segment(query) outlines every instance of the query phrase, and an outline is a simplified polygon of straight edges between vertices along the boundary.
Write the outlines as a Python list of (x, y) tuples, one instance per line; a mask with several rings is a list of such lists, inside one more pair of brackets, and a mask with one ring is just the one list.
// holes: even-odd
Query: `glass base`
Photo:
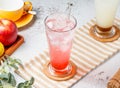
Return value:
[(67, 64), (69, 65), (64, 69), (60, 70), (58, 70), (54, 68), (53, 68), (51, 64), (49, 64), (48, 68), (50, 73), (52, 74), (50, 75), (57, 76), (63, 76), (64, 75), (65, 76), (70, 74), (72, 70), (72, 68), (71, 64)]
[[(95, 28), (94, 32), (97, 37), (105, 39), (103, 38), (110, 38), (114, 36), (116, 32), (115, 27), (111, 27), (110, 30), (104, 31), (101, 31), (96, 25)], [(104, 28), (102, 29), (104, 30)]]
[(110, 31), (108, 28), (105, 30), (101, 29), (101, 31), (97, 25), (95, 25), (91, 27), (89, 31), (90, 36), (97, 40), (101, 42), (111, 42), (117, 40), (120, 36), (120, 32), (118, 27), (114, 25), (110, 28)]
[(67, 80), (73, 77), (76, 73), (76, 65), (72, 62), (70, 60), (70, 63), (65, 69), (61, 70), (57, 70), (53, 68), (49, 62), (48, 63), (44, 65), (44, 69), (43, 70), (46, 76), (54, 80), (60, 80), (58, 81)]

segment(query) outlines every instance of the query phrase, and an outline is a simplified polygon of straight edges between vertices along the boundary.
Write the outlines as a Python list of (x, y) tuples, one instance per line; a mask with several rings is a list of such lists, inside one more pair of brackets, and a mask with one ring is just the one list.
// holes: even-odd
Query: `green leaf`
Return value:
[(32, 88), (32, 86), (30, 85), (26, 86), (23, 87), (25, 88)]
[(18, 70), (18, 66), (15, 64), (10, 64), (11, 67), (17, 70)]
[(2, 85), (2, 81), (0, 79), (0, 87)]
[(33, 77), (28, 81), (23, 82), (25, 83), (19, 83), (17, 88), (32, 88), (32, 86), (31, 86), (34, 82), (34, 78)]
[(19, 83), (17, 87), (18, 88), (24, 88), (24, 83)]
[(29, 85), (29, 81), (25, 81), (24, 83), (24, 87), (25, 86)]
[(11, 84), (4, 82), (3, 84), (3, 88), (16, 88), (11, 85)]
[(19, 83), (17, 87), (18, 88), (32, 88), (32, 86), (30, 85), (25, 85), (25, 83)]
[(0, 74), (0, 79), (5, 81), (9, 79), (7, 78), (9, 78), (7, 73), (4, 73)]
[(14, 59), (16, 63), (21, 65), (21, 60), (19, 59)]
[(4, 64), (0, 66), (0, 74), (4, 73), (8, 73), (8, 69), (9, 70), (7, 65), (4, 63)]
[(34, 78), (32, 77), (29, 84), (32, 85), (34, 82)]
[(0, 88), (3, 88), (2, 81), (0, 79)]
[(3, 86), (0, 86), (0, 88), (3, 88)]
[(14, 68), (16, 71), (18, 69), (18, 65), (22, 65), (21, 62), (21, 60), (19, 59), (12, 58), (9, 56), (5, 56), (5, 58), (7, 58), (6, 62), (8, 66)]
[(13, 76), (10, 72), (8, 75), (9, 75), (8, 83), (9, 83), (13, 86), (15, 87), (16, 85), (16, 81), (14, 75)]

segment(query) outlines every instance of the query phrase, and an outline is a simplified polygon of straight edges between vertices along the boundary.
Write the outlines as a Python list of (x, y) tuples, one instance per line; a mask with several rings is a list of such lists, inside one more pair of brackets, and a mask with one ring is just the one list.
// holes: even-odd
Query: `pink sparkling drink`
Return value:
[(51, 68), (56, 71), (59, 72), (64, 72), (70, 69), (69, 61), (70, 57), (71, 50), (72, 46), (73, 35), (74, 35), (73, 33), (77, 23), (76, 22), (75, 18), (71, 16), (65, 15), (67, 14), (63, 14), (57, 13), (59, 14), (53, 14), (45, 19), (46, 35), (47, 35), (48, 43), (49, 47), (50, 59)]

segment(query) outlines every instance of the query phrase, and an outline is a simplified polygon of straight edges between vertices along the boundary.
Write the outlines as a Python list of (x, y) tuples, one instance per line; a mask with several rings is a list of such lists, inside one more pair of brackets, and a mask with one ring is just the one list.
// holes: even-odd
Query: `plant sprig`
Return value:
[(4, 56), (4, 63), (1, 64), (0, 69), (0, 88), (9, 88), (7, 87), (12, 88), (32, 88), (32, 84), (34, 83), (34, 79), (33, 76), (30, 80), (20, 83), (17, 85), (16, 80), (14, 76), (11, 72), (11, 69), (18, 70), (18, 66), (21, 65), (22, 67), (21, 61), (19, 59), (13, 58), (9, 56)]
[(34, 83), (34, 78), (32, 76), (31, 80), (27, 81), (23, 83), (19, 83), (17, 87), (18, 88), (32, 88), (32, 84)]

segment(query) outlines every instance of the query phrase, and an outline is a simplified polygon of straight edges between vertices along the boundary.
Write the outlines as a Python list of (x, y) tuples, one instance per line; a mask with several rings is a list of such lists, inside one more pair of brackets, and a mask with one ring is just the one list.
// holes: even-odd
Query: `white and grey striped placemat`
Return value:
[[(30, 78), (32, 75), (35, 79), (34, 87), (37, 88), (69, 88), (74, 84), (88, 73), (93, 69), (100, 65), (101, 64), (108, 59), (109, 59), (115, 54), (119, 51), (120, 51), (120, 38), (117, 40), (113, 42), (105, 43), (100, 42), (95, 40), (91, 37), (89, 35), (89, 30), (91, 26), (95, 24), (95, 19), (92, 19), (91, 21), (84, 25), (79, 29), (76, 30), (75, 35), (73, 47), (72, 49), (71, 60), (72, 61), (76, 64), (78, 68), (77, 70), (77, 74), (72, 78), (66, 81), (56, 81), (52, 80), (45, 76), (43, 72), (42, 73), (43, 66), (49, 59), (48, 51), (47, 50), (40, 54), (34, 58), (32, 59), (28, 62), (24, 64), (24, 68), (20, 67), (19, 66), (19, 70), (17, 72), (19, 75), (25, 79), (30, 79)], [(115, 23), (119, 23), (120, 21), (118, 18), (115, 21)]]

